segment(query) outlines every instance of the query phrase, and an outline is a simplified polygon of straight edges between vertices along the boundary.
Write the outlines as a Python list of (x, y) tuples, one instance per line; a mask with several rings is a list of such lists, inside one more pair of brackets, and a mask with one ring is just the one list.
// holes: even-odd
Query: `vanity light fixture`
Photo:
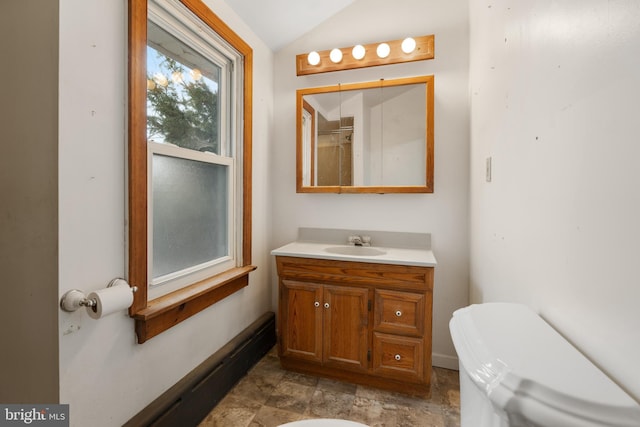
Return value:
[(398, 40), (339, 48), (321, 51), (313, 51), (307, 54), (300, 54), (296, 56), (296, 71), (298, 76), (367, 67), (434, 59), (434, 35), (427, 35), (418, 37), (410, 37)]
[(341, 62), (343, 57), (343, 54), (341, 50), (337, 48), (334, 48), (330, 53), (330, 59), (333, 63), (337, 63), (336, 64)]

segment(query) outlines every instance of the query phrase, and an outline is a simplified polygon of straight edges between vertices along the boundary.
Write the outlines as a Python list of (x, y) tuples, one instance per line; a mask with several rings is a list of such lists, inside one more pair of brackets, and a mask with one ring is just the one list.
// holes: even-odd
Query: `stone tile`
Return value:
[(455, 389), (459, 390), (460, 384), (459, 379), (459, 375), (458, 371), (456, 371), (440, 368), (434, 368), (434, 372), (438, 373), (437, 374), (437, 386), (447, 389)]
[(251, 375), (264, 376), (280, 379), (284, 376), (285, 372), (281, 367), (280, 363), (278, 358), (267, 355), (260, 360), (248, 373), (247, 375)]
[(294, 382), (309, 386), (314, 387), (318, 384), (319, 378), (313, 376), (295, 372), (291, 371), (284, 371), (283, 381)]
[(345, 382), (322, 378), (319, 378), (317, 384), (317, 389), (339, 393), (343, 393), (355, 395), (357, 387), (357, 385)]
[(276, 345), (275, 344), (267, 354), (267, 356), (269, 356), (273, 357), (278, 358), (278, 346)]
[(304, 412), (308, 406), (315, 389), (315, 387), (290, 381), (282, 380), (277, 386), (267, 401), (265, 405), (272, 407), (286, 410), (300, 414), (304, 413)]
[(262, 405), (256, 402), (239, 398), (232, 395), (227, 395), (203, 421), (199, 425), (199, 427), (247, 427), (253, 419), (256, 413), (261, 409)]
[(459, 427), (461, 426), (461, 422), (460, 415), (458, 412), (457, 414), (453, 414), (447, 415), (445, 419), (446, 421), (445, 426), (448, 427)]
[(377, 400), (359, 396), (356, 396), (348, 418), (350, 420), (362, 423), (372, 427), (395, 427), (397, 424), (397, 407), (394, 405), (389, 405)]
[[(449, 400), (444, 397), (444, 391), (438, 386), (434, 385), (432, 395), (429, 399), (399, 393), (380, 390), (359, 385), (356, 394), (357, 396), (381, 402), (387, 407), (399, 413), (407, 410), (430, 414), (424, 418), (436, 426), (441, 420), (439, 419), (445, 417), (451, 413), (455, 414), (459, 412), (459, 391), (451, 389), (447, 391), (451, 393), (450, 398), (452, 406), (449, 406)], [(405, 423), (401, 425), (410, 425), (411, 421), (403, 421), (399, 418), (397, 423)], [(421, 424), (416, 424), (416, 426), (421, 426)]]
[(451, 408), (456, 409), (458, 412), (460, 408), (460, 393), (459, 389), (450, 389), (446, 391), (445, 398), (446, 399), (445, 403)]
[(281, 369), (275, 346), (234, 388), (202, 422), (199, 427), (275, 427), (288, 422), (314, 418), (340, 418), (359, 422), (372, 427), (460, 427), (460, 400), (458, 371), (434, 368), (432, 375), (432, 395), (430, 400), (363, 386), (286, 371)]
[(385, 400), (390, 393), (382, 390), (362, 385), (358, 385), (356, 391), (356, 396), (359, 397), (371, 400), (379, 400), (383, 399)]
[(356, 393), (356, 396), (363, 397), (368, 399), (375, 400), (382, 402), (387, 406), (392, 407), (396, 409), (400, 406), (406, 406), (411, 404), (415, 401), (424, 401), (419, 398), (413, 397), (409, 395), (363, 386), (358, 386)]
[(258, 412), (249, 426), (250, 427), (275, 427), (290, 422), (297, 421), (304, 418), (298, 413), (267, 406), (263, 406)]
[[(431, 400), (436, 404), (447, 406), (454, 406), (459, 408), (459, 382), (458, 373), (459, 372), (440, 368), (434, 368), (434, 379), (432, 389), (432, 395)], [(452, 393), (453, 390), (457, 393)]]
[(431, 400), (420, 397), (412, 396), (399, 393), (390, 393), (390, 395), (398, 406), (409, 407), (428, 407)]
[(402, 407), (398, 409), (397, 416), (397, 427), (410, 427), (414, 426), (429, 427), (446, 427), (445, 416), (440, 413), (433, 413), (421, 407), (412, 407)]
[(312, 418), (331, 418), (346, 419), (349, 415), (355, 398), (355, 394), (350, 394), (317, 389), (316, 389), (314, 393), (307, 409), (304, 414), (306, 416)]
[(435, 374), (436, 378), (438, 384), (452, 386), (459, 388), (459, 371), (442, 368), (434, 367), (432, 372)]
[(232, 390), (229, 394), (257, 402), (264, 405), (280, 382), (280, 378), (268, 375), (265, 376), (253, 374), (254, 375), (248, 375), (241, 379), (237, 385)]

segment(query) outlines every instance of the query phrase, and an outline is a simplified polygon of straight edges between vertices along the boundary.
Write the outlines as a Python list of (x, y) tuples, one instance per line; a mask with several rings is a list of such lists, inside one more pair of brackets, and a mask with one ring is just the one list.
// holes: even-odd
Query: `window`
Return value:
[(141, 343), (247, 285), (248, 275), (255, 267), (250, 265), (251, 237), (251, 102), (252, 50), (199, 0), (130, 0), (129, 67), (129, 282), (138, 287), (130, 313), (136, 321), (136, 333)]

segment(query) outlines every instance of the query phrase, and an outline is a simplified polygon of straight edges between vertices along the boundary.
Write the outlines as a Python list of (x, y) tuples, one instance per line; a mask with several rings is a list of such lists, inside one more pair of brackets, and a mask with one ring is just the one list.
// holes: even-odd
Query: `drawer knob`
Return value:
[(328, 309), (330, 307), (329, 303), (324, 303), (324, 308)]
[(314, 305), (315, 307), (319, 307), (320, 305), (321, 304), (317, 301), (313, 303), (315, 304)]
[(397, 317), (401, 317), (402, 316), (402, 312), (399, 310), (395, 312), (395, 314)]
[(396, 361), (400, 361), (401, 360), (401, 356), (398, 354), (397, 353), (394, 357)]

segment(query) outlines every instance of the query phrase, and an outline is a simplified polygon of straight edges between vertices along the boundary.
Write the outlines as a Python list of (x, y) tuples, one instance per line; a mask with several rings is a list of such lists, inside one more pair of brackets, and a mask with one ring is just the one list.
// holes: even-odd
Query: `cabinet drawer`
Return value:
[(416, 382), (424, 382), (424, 345), (422, 339), (407, 337), (402, 337), (378, 333), (374, 333), (373, 352), (374, 356), (373, 361), (373, 369), (375, 374), (386, 377), (397, 379), (401, 379)]
[(417, 336), (422, 336), (424, 332), (424, 308), (425, 298), (424, 294), (376, 289), (375, 294), (375, 322), (374, 327), (376, 331)]

